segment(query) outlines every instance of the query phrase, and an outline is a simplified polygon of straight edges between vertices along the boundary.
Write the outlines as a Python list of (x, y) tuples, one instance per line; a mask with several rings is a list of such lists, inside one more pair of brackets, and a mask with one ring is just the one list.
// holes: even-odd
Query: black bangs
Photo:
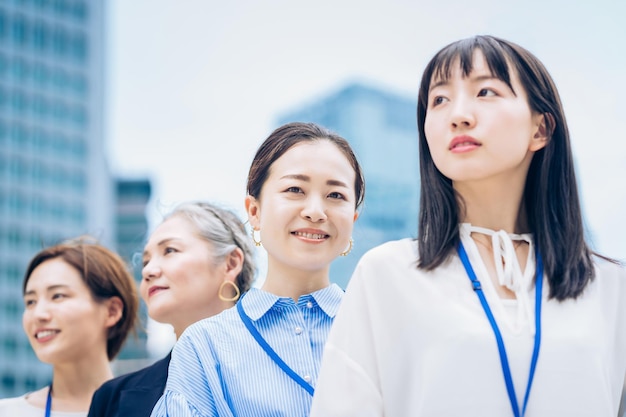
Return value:
[(467, 39), (452, 44), (440, 51), (433, 59), (430, 66), (427, 70), (429, 74), (428, 83), (432, 80), (439, 80), (446, 81), (451, 77), (452, 66), (458, 62), (462, 71), (463, 76), (468, 77), (473, 69), (473, 59), (474, 51), (478, 49), (482, 52), (488, 67), (492, 75), (504, 82), (513, 90), (510, 79), (510, 72), (507, 58), (511, 57), (513, 52), (495, 38), (483, 36), (478, 36)]

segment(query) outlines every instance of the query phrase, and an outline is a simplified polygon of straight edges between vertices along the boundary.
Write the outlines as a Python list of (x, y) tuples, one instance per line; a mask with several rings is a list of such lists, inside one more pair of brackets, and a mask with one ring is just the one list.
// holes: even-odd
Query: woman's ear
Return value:
[(549, 113), (544, 113), (542, 114), (537, 114), (534, 116), (536, 129), (530, 144), (529, 150), (534, 152), (539, 150), (545, 147), (550, 139), (554, 130), (554, 126), (555, 124), (553, 115)]
[(244, 261), (244, 255), (242, 250), (237, 247), (227, 256), (225, 264), (226, 264), (226, 273), (231, 277), (233, 282), (242, 270)]
[(251, 195), (247, 195), (245, 199), (245, 206), (248, 217), (248, 220), (253, 229), (258, 230), (259, 220), (259, 205), (257, 199)]
[(120, 297), (116, 296), (113, 296), (104, 301), (107, 310), (107, 314), (105, 322), (106, 327), (110, 328), (116, 325), (123, 316), (124, 305)]

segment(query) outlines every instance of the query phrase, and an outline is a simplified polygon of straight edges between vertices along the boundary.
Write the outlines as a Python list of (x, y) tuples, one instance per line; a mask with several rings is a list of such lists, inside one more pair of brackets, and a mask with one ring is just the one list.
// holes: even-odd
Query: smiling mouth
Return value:
[(156, 293), (168, 289), (165, 287), (152, 287), (148, 292), (148, 296), (150, 297)]
[(301, 237), (308, 239), (311, 239), (318, 240), (326, 239), (330, 236), (326, 234), (309, 233), (301, 232), (295, 231), (297, 232), (292, 232), (293, 235)]
[(39, 340), (40, 339), (46, 338), (57, 334), (61, 331), (58, 330), (43, 330), (45, 331), (40, 331), (35, 334), (35, 339)]

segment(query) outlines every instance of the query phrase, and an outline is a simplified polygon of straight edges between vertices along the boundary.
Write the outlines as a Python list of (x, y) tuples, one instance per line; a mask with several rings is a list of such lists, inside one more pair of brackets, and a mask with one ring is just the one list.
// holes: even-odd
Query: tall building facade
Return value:
[(331, 266), (331, 280), (345, 288), (359, 258), (368, 250), (386, 241), (416, 236), (419, 194), (418, 139), (416, 123), (416, 100), (378, 88), (358, 83), (353, 83), (279, 118), (280, 124), (293, 121), (314, 122), (333, 130), (348, 140), (353, 148), (363, 168), (366, 184), (365, 201), (353, 231), (354, 247), (348, 257), (336, 259)]
[[(141, 257), (148, 232), (147, 206), (151, 198), (152, 188), (150, 180), (146, 178), (116, 178), (115, 183), (115, 193), (116, 197), (115, 212), (115, 246), (118, 252), (130, 266), (138, 288), (142, 277), (141, 273), (142, 267)], [(136, 334), (129, 337), (120, 353), (116, 358), (114, 370), (117, 375), (135, 370), (139, 365), (143, 365), (148, 357), (146, 346), (147, 335), (145, 331), (147, 320), (147, 312), (145, 304), (141, 303), (140, 309), (141, 325)]]
[(43, 247), (77, 235), (91, 234), (109, 247), (114, 245), (114, 186), (105, 161), (103, 145), (103, 106), (104, 13), (102, 0), (0, 0), (0, 359), (0, 398), (21, 394), (50, 382), (51, 369), (37, 360), (22, 330), (21, 319), (23, 308), (21, 284), (25, 268), (31, 257)]

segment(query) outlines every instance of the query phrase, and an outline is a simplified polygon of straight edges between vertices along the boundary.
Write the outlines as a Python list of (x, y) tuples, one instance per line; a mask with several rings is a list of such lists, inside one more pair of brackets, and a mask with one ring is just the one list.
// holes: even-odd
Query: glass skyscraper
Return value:
[(363, 167), (366, 184), (365, 202), (353, 231), (354, 245), (352, 253), (333, 262), (331, 266), (331, 280), (345, 288), (360, 256), (373, 247), (390, 240), (416, 236), (419, 193), (418, 141), (416, 122), (416, 100), (393, 92), (359, 83), (355, 83), (344, 86), (337, 91), (280, 117), (279, 124), (295, 121), (314, 122), (333, 130), (349, 141)]
[(31, 257), (43, 247), (77, 235), (90, 234), (108, 246), (114, 247), (114, 184), (106, 164), (103, 146), (103, 105), (104, 13), (102, 0), (0, 0), (0, 398), (17, 395), (49, 383), (51, 369), (37, 360), (24, 334), (21, 323), (23, 308), (21, 284), (25, 268)]

